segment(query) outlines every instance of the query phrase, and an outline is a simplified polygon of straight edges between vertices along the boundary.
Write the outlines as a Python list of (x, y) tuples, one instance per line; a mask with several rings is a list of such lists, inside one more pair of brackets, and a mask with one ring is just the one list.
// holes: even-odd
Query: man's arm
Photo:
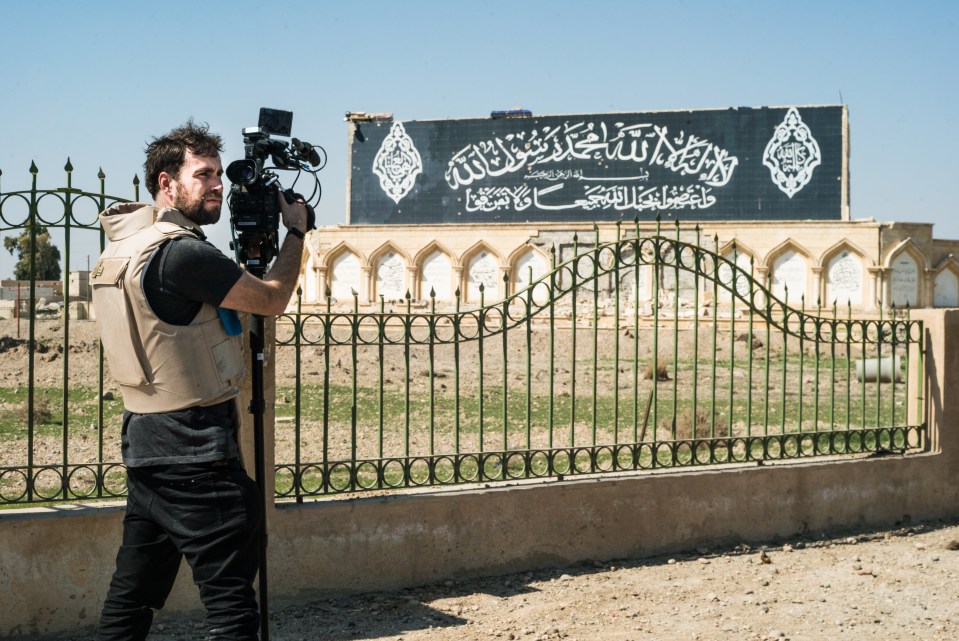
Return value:
[[(291, 299), (300, 271), (303, 254), (303, 240), (292, 234), (288, 233), (272, 267), (261, 280), (245, 271), (220, 303), (222, 307), (242, 312), (247, 312), (265, 316), (275, 316), (283, 313)], [(281, 194), (279, 200), (284, 225), (288, 228), (293, 227), (305, 233), (307, 225), (307, 208), (301, 199), (289, 205)]]

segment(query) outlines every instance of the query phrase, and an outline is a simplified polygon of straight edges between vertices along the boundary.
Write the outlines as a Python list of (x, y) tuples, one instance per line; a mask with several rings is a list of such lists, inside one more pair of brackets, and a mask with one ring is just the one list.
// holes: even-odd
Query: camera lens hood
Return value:
[(248, 159), (234, 161), (229, 164), (225, 172), (231, 183), (239, 185), (251, 185), (257, 180), (258, 174), (256, 160)]

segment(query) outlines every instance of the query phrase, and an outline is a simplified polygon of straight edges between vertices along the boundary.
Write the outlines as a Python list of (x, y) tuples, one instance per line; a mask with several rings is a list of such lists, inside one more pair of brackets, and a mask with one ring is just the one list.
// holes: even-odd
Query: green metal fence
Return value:
[[(698, 230), (643, 230), (634, 225), (617, 228), (615, 241), (574, 242), (570, 259), (554, 258), (551, 272), (509, 297), (474, 307), (429, 299), (426, 309), (408, 300), (395, 308), (382, 301), (373, 309), (334, 310), (329, 294), (321, 311), (285, 315), (277, 321), (276, 496), (299, 499), (326, 494), (731, 463), (751, 464), (816, 456), (859, 456), (924, 448), (925, 432), (922, 397), (922, 325), (905, 310), (854, 318), (850, 309), (775, 298), (749, 273), (718, 253), (718, 239), (700, 239)], [(122, 403), (106, 368), (90, 321), (83, 319), (84, 301), (67, 297), (58, 316), (40, 315), (35, 279), (30, 280), (21, 317), (0, 321), (0, 505), (116, 497), (125, 493), (125, 476), (118, 452)], [(98, 254), (104, 244), (96, 213), (125, 198), (108, 195), (102, 171), (96, 193), (74, 189), (68, 160), (64, 189), (38, 190), (35, 165), (30, 190), (0, 192), (0, 232), (7, 235), (49, 228), (64, 251), (63, 265), (70, 266), (78, 243)], [(71, 272), (63, 270), (63, 290), (67, 294)], [(138, 179), (133, 181), (133, 199), (139, 198)]]
[[(97, 257), (105, 242), (97, 217), (99, 210), (128, 199), (108, 195), (103, 171), (98, 172), (99, 191), (89, 192), (73, 188), (73, 167), (69, 160), (64, 167), (66, 186), (58, 189), (38, 189), (38, 168), (31, 162), (31, 188), (0, 193), (0, 235), (17, 237), (25, 232), (29, 240), (24, 257), (31, 276), (22, 295), (4, 310), (0, 343), (0, 505), (110, 497), (125, 494), (125, 473), (119, 461), (119, 435), (122, 404), (108, 380), (106, 389), (102, 352), (87, 317), (86, 298), (80, 293), (70, 296), (71, 270), (77, 246)], [(61, 252), (63, 302), (58, 312), (40, 311), (36, 277), (37, 234), (42, 227), (49, 231)], [(134, 200), (139, 196), (139, 180), (133, 179)]]
[(277, 496), (298, 498), (332, 493), (551, 477), (727, 463), (752, 463), (817, 456), (858, 456), (923, 448), (925, 429), (921, 398), (922, 324), (900, 310), (873, 318), (853, 318), (851, 308), (777, 299), (732, 259), (721, 257), (716, 237), (707, 250), (696, 232), (643, 233), (637, 223), (612, 242), (600, 243), (598, 230), (589, 247), (574, 241), (573, 257), (560, 263), (554, 258), (552, 272), (503, 300), (471, 309), (440, 310), (432, 292), (428, 311), (416, 311), (408, 294), (405, 306), (361, 311), (355, 293), (352, 311), (334, 311), (329, 293), (323, 312), (288, 314), (278, 322)]

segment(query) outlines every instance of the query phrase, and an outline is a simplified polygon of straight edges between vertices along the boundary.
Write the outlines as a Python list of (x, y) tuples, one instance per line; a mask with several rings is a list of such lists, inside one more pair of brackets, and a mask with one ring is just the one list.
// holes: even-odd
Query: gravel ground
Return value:
[[(355, 595), (274, 608), (271, 616), (273, 641), (342, 641), (365, 640), (418, 641), (464, 641), (494, 639), (540, 641), (642, 640), (669, 641), (835, 640), (955, 640), (959, 635), (959, 523), (923, 523), (886, 532), (850, 533), (799, 539), (762, 546), (739, 545), (723, 549), (700, 549), (672, 557), (600, 562), (490, 578), (456, 581), (394, 592)], [(151, 639), (166, 641), (202, 639), (202, 622), (168, 620), (156, 624)], [(73, 636), (56, 639), (60, 641), (91, 638)]]

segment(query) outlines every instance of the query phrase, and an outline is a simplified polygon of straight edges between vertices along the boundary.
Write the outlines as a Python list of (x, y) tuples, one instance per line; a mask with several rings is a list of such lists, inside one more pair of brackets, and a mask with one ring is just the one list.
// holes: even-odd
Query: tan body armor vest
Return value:
[(153, 413), (173, 411), (189, 407), (210, 405), (236, 397), (239, 392), (238, 384), (244, 374), (240, 336), (227, 336), (216, 308), (205, 303), (190, 325), (171, 325), (159, 319), (150, 307), (142, 287), (146, 267), (156, 250), (173, 237), (195, 234), (196, 225), (175, 209), (162, 209), (138, 203), (115, 205), (100, 214), (100, 221), (111, 242), (101, 256), (90, 278), (93, 291), (92, 299), (96, 320), (111, 373), (121, 388), (126, 410), (137, 413)]

